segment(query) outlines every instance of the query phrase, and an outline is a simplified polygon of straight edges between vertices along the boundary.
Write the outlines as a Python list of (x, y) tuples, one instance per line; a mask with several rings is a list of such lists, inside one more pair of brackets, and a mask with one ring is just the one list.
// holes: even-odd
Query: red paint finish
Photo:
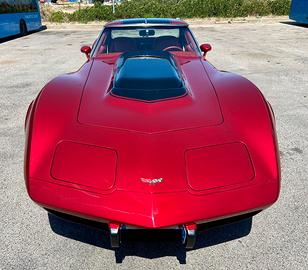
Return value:
[(84, 46), (82, 47), (81, 48), (81, 52), (85, 54), (86, 54), (86, 55), (89, 60), (89, 56), (90, 54), (92, 49), (90, 49), (92, 48), (88, 46)]
[(200, 48), (203, 53), (204, 53), (204, 58), (208, 52), (212, 50), (212, 48), (210, 44), (203, 44), (199, 46), (201, 47)]
[(185, 228), (188, 230), (196, 230), (197, 229), (197, 225), (195, 223), (191, 223), (189, 224), (185, 224)]
[(254, 173), (249, 154), (245, 146), (240, 143), (231, 143), (229, 144), (217, 145), (190, 150), (186, 152), (187, 175), (189, 186), (195, 190), (203, 190), (233, 185), (251, 180), (254, 178)]
[(90, 58), (79, 71), (58, 77), (47, 84), (30, 107), (26, 120), (25, 180), (29, 195), (36, 202), (44, 207), (96, 220), (153, 228), (204, 222), (265, 208), (274, 203), (278, 198), (280, 186), (280, 175), (279, 160), (273, 114), (261, 92), (249, 81), (235, 74), (218, 71), (199, 55), (191, 52), (174, 52), (174, 57), (189, 94), (183, 97), (151, 103), (115, 97), (109, 94), (114, 74), (116, 61), (120, 54), (107, 54)]
[(104, 148), (84, 144), (68, 142), (61, 142), (56, 149), (52, 166), (51, 174), (54, 179), (77, 184), (81, 186), (86, 186), (101, 190), (107, 190), (112, 188), (115, 182), (117, 161), (116, 151)]
[[(192, 58), (181, 66), (181, 71), (186, 80), (188, 95), (181, 98), (177, 98), (167, 101), (151, 103), (116, 97), (109, 94), (110, 88), (112, 84), (114, 66), (110, 64), (110, 57), (107, 64), (102, 56), (101, 61), (97, 60), (93, 62), (91, 72), (85, 85), (78, 116), (78, 121), (82, 124), (100, 127), (104, 127), (148, 133), (153, 133), (197, 127), (219, 125), (223, 120), (218, 100), (212, 85), (209, 79), (205, 74), (202, 64), (199, 58)], [(119, 54), (114, 59), (115, 62)], [(208, 105), (204, 106), (205, 102)]]

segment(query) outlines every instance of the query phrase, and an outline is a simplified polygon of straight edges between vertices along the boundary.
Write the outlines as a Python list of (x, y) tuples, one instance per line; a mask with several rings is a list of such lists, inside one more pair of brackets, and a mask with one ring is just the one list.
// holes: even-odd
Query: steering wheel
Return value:
[(170, 46), (164, 49), (163, 50), (163, 51), (167, 51), (172, 50), (173, 51), (174, 50), (179, 51), (183, 51), (183, 49), (181, 47), (177, 46)]

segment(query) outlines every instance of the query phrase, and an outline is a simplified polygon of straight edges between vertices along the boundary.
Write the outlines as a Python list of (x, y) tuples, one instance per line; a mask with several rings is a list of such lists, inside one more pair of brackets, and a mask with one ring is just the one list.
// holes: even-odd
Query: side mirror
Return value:
[(92, 49), (91, 48), (90, 46), (82, 46), (81, 48), (81, 52), (85, 54), (86, 54), (88, 60), (90, 58), (90, 54)]
[(212, 48), (210, 44), (204, 43), (206, 44), (202, 44), (200, 47), (201, 50), (204, 54), (204, 58), (208, 52), (212, 50)]

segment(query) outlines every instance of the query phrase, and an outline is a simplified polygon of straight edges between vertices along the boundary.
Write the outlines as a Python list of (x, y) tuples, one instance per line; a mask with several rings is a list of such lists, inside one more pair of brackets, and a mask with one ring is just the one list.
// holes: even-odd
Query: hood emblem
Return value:
[(163, 178), (156, 178), (152, 179), (146, 178), (140, 178), (140, 179), (143, 183), (147, 183), (151, 185), (152, 185), (163, 182)]

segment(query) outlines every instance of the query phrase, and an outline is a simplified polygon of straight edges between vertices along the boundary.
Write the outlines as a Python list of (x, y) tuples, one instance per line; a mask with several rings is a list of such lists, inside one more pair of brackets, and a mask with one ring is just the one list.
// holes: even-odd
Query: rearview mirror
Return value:
[(92, 49), (91, 48), (90, 46), (82, 46), (81, 48), (81, 52), (85, 54), (86, 54), (88, 60), (90, 58), (90, 54)]
[(151, 29), (143, 29), (145, 30), (140, 30), (139, 32), (139, 36), (144, 37), (154, 36), (155, 34), (155, 30)]
[(212, 50), (212, 48), (210, 44), (204, 43), (206, 44), (202, 44), (200, 47), (201, 50), (204, 54), (203, 53), (204, 57), (205, 57), (207, 53), (208, 52)]

